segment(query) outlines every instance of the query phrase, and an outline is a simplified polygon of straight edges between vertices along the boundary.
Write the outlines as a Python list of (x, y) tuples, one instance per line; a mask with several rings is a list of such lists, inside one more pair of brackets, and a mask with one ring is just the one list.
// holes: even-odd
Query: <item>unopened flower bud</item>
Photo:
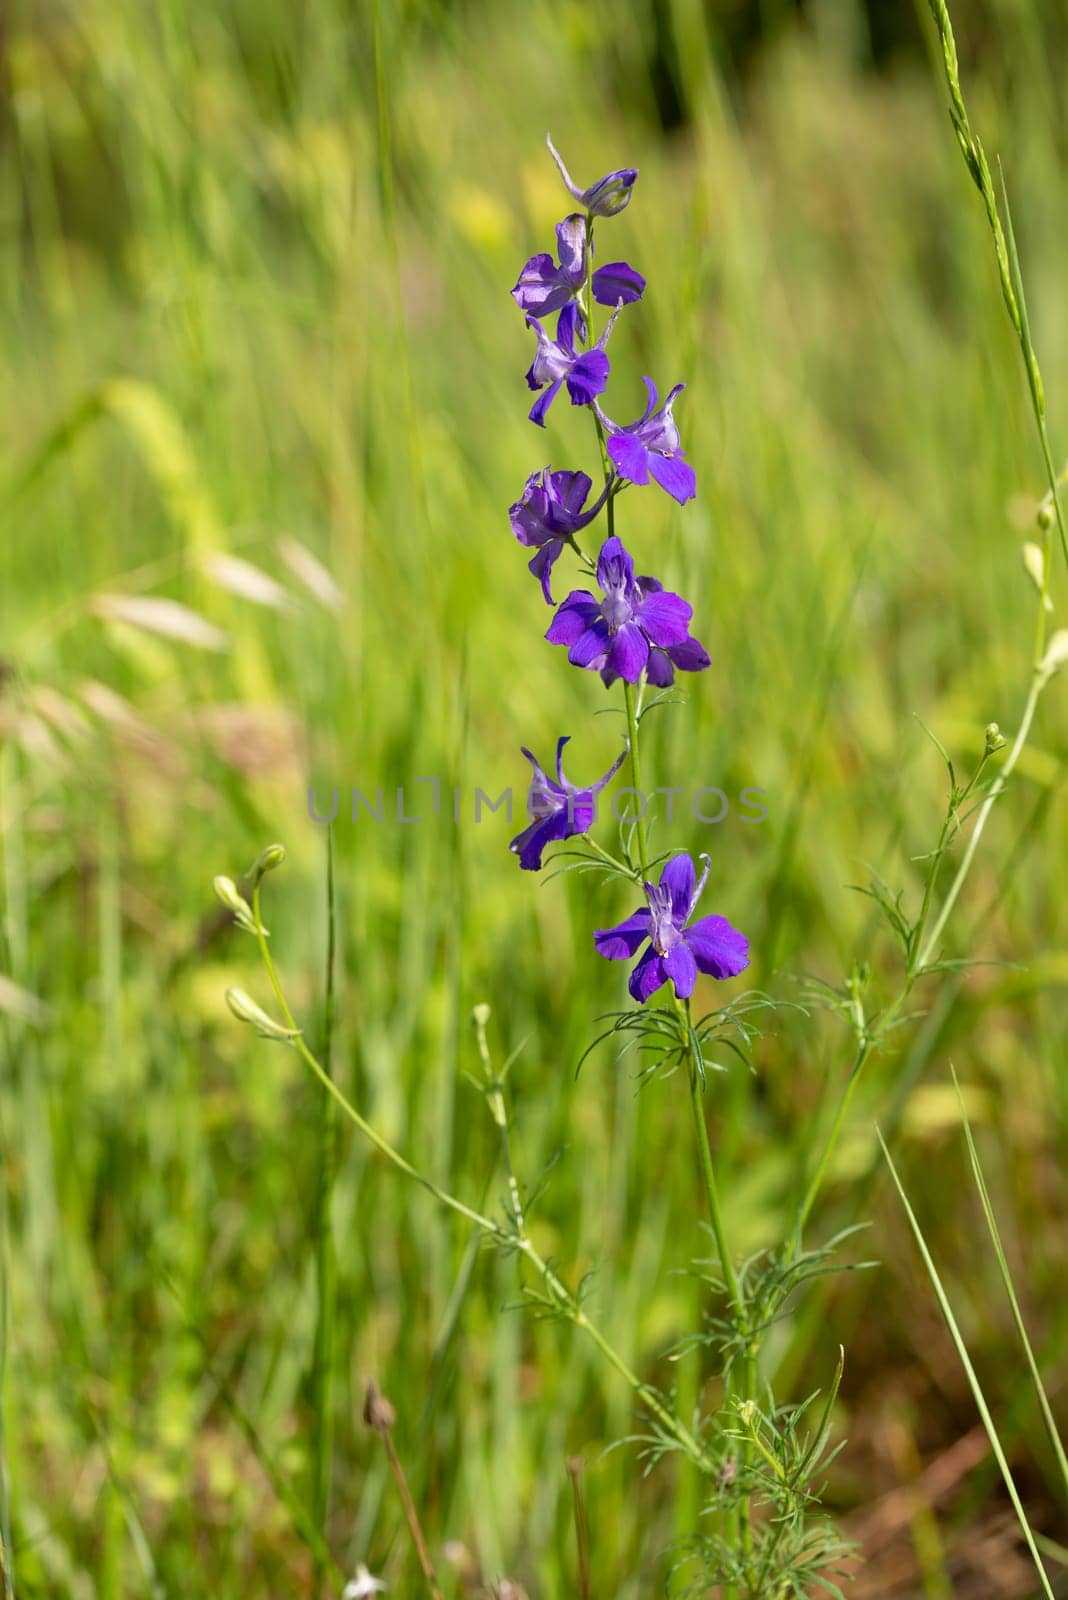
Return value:
[(255, 934), (258, 930), (251, 908), (248, 903), (240, 894), (233, 880), (226, 876), (220, 875), (213, 878), (213, 886), (216, 896), (227, 909), (232, 912), (235, 922), (245, 931)]
[(491, 1007), (485, 1002), (474, 1005), (471, 1015), (473, 1024), (477, 1029), (482, 1030), (488, 1025), (491, 1015)]
[(367, 1386), (363, 1414), (363, 1418), (366, 1424), (381, 1433), (389, 1432), (396, 1423), (396, 1412), (389, 1400), (384, 1396), (375, 1381), (371, 1379)]
[(1055, 513), (1052, 498), (1048, 493), (1040, 504), (1036, 516), (1037, 525), (1041, 530), (1045, 531), (1052, 527), (1055, 519)]
[(225, 997), (230, 1010), (237, 1020), (251, 1025), (263, 1037), (280, 1042), (290, 1042), (299, 1035), (299, 1030), (287, 1028), (273, 1019), (241, 989), (232, 987), (226, 990)]
[(985, 753), (988, 757), (1004, 746), (1006, 741), (997, 723), (992, 721), (985, 728)]
[(1045, 586), (1045, 556), (1040, 546), (1030, 541), (1023, 544), (1022, 553), (1024, 566), (1038, 593), (1043, 596), (1044, 608), (1048, 611), (1053, 611), (1053, 605)]
[(279, 866), (285, 861), (287, 852), (282, 844), (274, 843), (265, 848), (251, 868), (249, 873), (253, 886), (257, 886), (265, 874)]
[(594, 216), (609, 217), (616, 215), (628, 205), (638, 174), (638, 169), (616, 169), (585, 189), (580, 188), (571, 177), (548, 134), (546, 142), (566, 187), (575, 200)]

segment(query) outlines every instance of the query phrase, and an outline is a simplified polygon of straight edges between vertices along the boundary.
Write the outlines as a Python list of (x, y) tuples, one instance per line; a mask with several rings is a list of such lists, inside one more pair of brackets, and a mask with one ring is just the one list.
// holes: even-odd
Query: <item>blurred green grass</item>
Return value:
[[(938, 828), (942, 775), (918, 716), (963, 760), (992, 718), (1011, 728), (1023, 697), (1032, 602), (1018, 552), (1041, 484), (1022, 387), (983, 228), (923, 57), (871, 74), (834, 7), (780, 27), (741, 81), (720, 73), (714, 12), (683, 0), (666, 7), (686, 122), (670, 136), (658, 130), (646, 13), (624, 3), (300, 8), (88, 0), (75, 9), (16, 10), (7, 37), (2, 289), (9, 372), (0, 553), (2, 972), (49, 1008), (38, 1024), (3, 1014), (6, 1503), (19, 1595), (308, 1593), (309, 1555), (234, 1416), (238, 1403), (296, 1495), (307, 1495), (318, 1101), (295, 1060), (246, 1036), (221, 1003), (229, 981), (265, 998), (248, 947), (218, 924), (209, 883), (283, 838), (292, 862), (266, 896), (276, 953), (313, 1035), (321, 1012), (325, 840), (306, 815), (306, 784), (393, 788), (428, 773), (471, 796), (525, 783), (521, 742), (544, 754), (569, 731), (576, 775), (605, 770), (621, 733), (598, 688), (537, 639), (546, 617), (505, 516), (530, 469), (595, 463), (560, 406), (544, 439), (525, 422), (528, 339), (506, 290), (561, 213), (562, 195), (541, 144), (548, 126), (579, 175), (634, 160), (642, 178), (610, 241), (650, 277), (649, 295), (614, 336), (613, 412), (638, 410), (641, 373), (689, 384), (678, 414), (701, 494), (684, 512), (652, 493), (620, 505), (627, 542), (692, 598), (715, 665), (687, 690), (686, 711), (654, 718), (646, 766), (663, 782), (766, 789), (768, 822), (717, 828), (710, 900), (754, 938), (754, 983), (795, 997), (792, 973), (838, 978), (859, 949), (879, 968), (891, 958), (854, 884), (870, 864), (906, 884)], [(541, 1247), (576, 1276), (592, 1265), (598, 1314), (641, 1370), (697, 1399), (696, 1364), (662, 1357), (698, 1312), (678, 1218), (696, 1206), (685, 1110), (670, 1082), (642, 1094), (605, 1052), (573, 1070), (619, 982), (592, 954), (588, 930), (623, 909), (603, 888), (519, 880), (503, 815), (454, 827), (446, 808), (418, 827), (339, 823), (339, 1078), (377, 1124), (441, 1180), (476, 1198), (494, 1161), (493, 1129), (471, 1085), (470, 1005), (488, 999), (498, 1053), (515, 1050), (516, 1158), (529, 1182), (563, 1149), (532, 1222)], [(366, 1555), (404, 1593), (413, 1581), (379, 1459), (357, 1417), (363, 1380), (373, 1373), (400, 1409), (400, 1442), (436, 1548), (453, 1537), (545, 1597), (573, 1592), (566, 1455), (585, 1454), (598, 1593), (648, 1594), (696, 1489), (601, 1446), (633, 1429), (626, 1397), (573, 1338), (513, 1316), (514, 1269), (481, 1255), (437, 1384), (433, 1353), (468, 1240), (347, 1140), (336, 1199), (341, 1349), (331, 1547), (343, 1567)], [(1003, 888), (977, 950), (1022, 968), (980, 970), (872, 1072), (820, 1227), (848, 1219), (910, 1046), (924, 1040), (899, 1158), (1002, 1412), (1022, 1393), (992, 1263), (978, 1263), (946, 1063), (969, 1085), (1055, 1398), (1063, 1373), (1065, 1046), (1063, 707), (1052, 691), (1022, 775), (990, 829), (956, 934)], [(892, 1207), (873, 1193), (880, 1272), (850, 1281), (781, 1341), (799, 1395), (828, 1380), (840, 1334), (850, 1347), (836, 1503), (869, 1507), (915, 1455), (933, 1458), (972, 1427), (968, 1398)], [(1005, 156), (1056, 442), (1068, 387), (1057, 15), (1006, 4), (983, 16), (998, 48), (968, 64), (986, 143)], [(732, 1233), (747, 1251), (775, 1239), (846, 1043), (830, 1018), (784, 1013), (755, 1064), (722, 1080), (715, 1117)], [(230, 649), (205, 653), (99, 616), (103, 593), (178, 598), (229, 634)], [(944, 1516), (958, 1594), (987, 1594), (965, 1554), (1000, 1506), (983, 1473)], [(212, 550), (242, 555), (301, 598), (288, 612), (230, 594), (204, 568)], [(336, 614), (300, 590), (277, 547), (288, 536), (324, 561), (345, 596)], [(1048, 1502), (1041, 1426), (1021, 1401), (1012, 1416), (1039, 1521)], [(900, 1594), (937, 1592), (908, 1565)]]

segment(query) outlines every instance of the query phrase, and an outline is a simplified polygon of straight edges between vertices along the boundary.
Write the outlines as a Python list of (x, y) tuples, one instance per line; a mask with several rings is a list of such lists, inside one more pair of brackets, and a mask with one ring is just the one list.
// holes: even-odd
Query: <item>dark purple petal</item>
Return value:
[(567, 513), (573, 516), (579, 515), (592, 485), (588, 475), (580, 471), (571, 472), (561, 471), (551, 475), (553, 494)]
[(690, 635), (682, 643), (671, 646), (667, 653), (674, 665), (682, 671), (700, 671), (710, 666), (710, 657), (702, 644)]
[(573, 213), (556, 226), (561, 276), (575, 289), (581, 285), (585, 276), (586, 258), (586, 219), (579, 213)]
[(545, 427), (545, 416), (557, 395), (563, 383), (563, 379), (558, 379), (540, 394), (529, 412), (529, 420), (540, 426)]
[(680, 854), (667, 862), (661, 872), (660, 887), (669, 893), (673, 920), (678, 928), (682, 928), (690, 913), (695, 884), (695, 866), (689, 854)]
[(644, 1004), (656, 990), (660, 988), (667, 979), (663, 959), (650, 944), (630, 975), (628, 986), (631, 996), (640, 1003)]
[(595, 348), (581, 355), (572, 366), (566, 380), (572, 404), (587, 405), (605, 389), (610, 368), (609, 360), (602, 350)]
[(581, 667), (599, 668), (602, 664), (608, 647), (609, 637), (607, 624), (598, 616), (570, 648), (568, 660), (574, 665)]
[(631, 304), (641, 299), (646, 287), (646, 279), (626, 262), (612, 262), (599, 268), (592, 274), (592, 290), (595, 301), (604, 306), (616, 307), (621, 300), (625, 304)]
[(651, 648), (646, 668), (646, 675), (648, 683), (658, 688), (667, 688), (674, 682), (674, 669), (671, 657), (668, 652), (658, 648)]
[(607, 650), (606, 669), (614, 676), (622, 677), (626, 683), (637, 684), (648, 658), (649, 650), (648, 642), (640, 627), (634, 622), (627, 622), (612, 635)]
[(554, 604), (551, 592), (551, 576), (553, 565), (563, 550), (563, 540), (553, 539), (544, 544), (537, 552), (528, 565), (530, 572), (539, 580), (546, 603), (550, 605)]
[(650, 937), (650, 917), (647, 907), (642, 907), (622, 923), (612, 928), (596, 931), (593, 936), (597, 952), (609, 960), (627, 959), (635, 955), (643, 942)]
[(663, 585), (659, 580), (647, 575), (640, 575), (635, 579), (638, 585), (645, 595), (659, 593), (663, 591)]
[[(572, 300), (561, 309), (557, 322), (556, 341), (569, 357), (574, 357), (576, 336), (582, 322), (581, 313), (576, 301)], [(584, 338), (584, 331), (578, 335)]]
[(645, 595), (634, 616), (653, 643), (664, 648), (676, 644), (682, 644), (688, 637), (688, 625), (692, 617), (692, 607), (681, 597), (666, 590)]
[(542, 853), (547, 846), (568, 836), (568, 823), (566, 810), (562, 809), (542, 818), (536, 819), (510, 842), (509, 849), (519, 855), (519, 863), (522, 870), (538, 871), (542, 863)]
[(561, 604), (545, 636), (549, 643), (572, 645), (590, 628), (599, 614), (600, 605), (588, 591), (572, 591)]
[(693, 468), (681, 455), (668, 456), (651, 451), (649, 457), (649, 469), (657, 483), (681, 505), (696, 496), (696, 480)]
[(604, 542), (599, 553), (596, 571), (597, 582), (606, 592), (612, 589), (628, 590), (633, 583), (633, 562), (628, 552), (618, 536), (613, 535)]
[(649, 469), (648, 454), (642, 442), (633, 434), (620, 432), (610, 436), (607, 445), (608, 454), (621, 477), (637, 485), (647, 484), (649, 480)]
[(732, 926), (725, 917), (713, 915), (699, 920), (684, 932), (684, 938), (692, 951), (701, 972), (718, 979), (736, 976), (749, 965), (749, 942), (746, 936)]
[(697, 976), (697, 965), (693, 954), (685, 942), (681, 940), (664, 958), (664, 969), (667, 975), (673, 982), (677, 996), (681, 999), (688, 999), (693, 991)]

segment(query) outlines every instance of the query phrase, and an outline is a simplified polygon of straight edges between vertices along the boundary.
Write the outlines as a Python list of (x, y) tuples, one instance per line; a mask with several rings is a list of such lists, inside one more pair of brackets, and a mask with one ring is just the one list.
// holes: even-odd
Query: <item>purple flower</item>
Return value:
[(698, 971), (720, 980), (737, 975), (749, 965), (749, 940), (719, 914), (689, 922), (707, 880), (710, 864), (707, 856), (702, 857), (704, 868), (695, 888), (695, 863), (684, 853), (670, 860), (663, 868), (658, 886), (645, 882), (647, 904), (618, 926), (595, 932), (594, 941), (598, 952), (609, 960), (631, 959), (647, 940), (648, 945), (631, 974), (628, 985), (632, 997), (642, 1005), (670, 978), (680, 999), (688, 999), (693, 992)]
[(543, 390), (529, 412), (530, 421), (545, 426), (545, 417), (562, 384), (566, 382), (572, 404), (587, 405), (604, 390), (610, 370), (609, 361), (604, 349), (620, 308), (616, 308), (595, 345), (589, 350), (578, 352), (575, 347), (575, 333), (580, 314), (576, 302), (570, 302), (559, 313), (556, 341), (551, 340), (540, 322), (528, 312), (526, 322), (535, 333), (537, 341), (535, 357), (526, 375), (527, 384), (533, 390)]
[(652, 660), (652, 681), (658, 684), (672, 681), (674, 665), (690, 671), (709, 665), (709, 657), (687, 631), (693, 608), (678, 595), (664, 590), (656, 580), (635, 577), (632, 558), (615, 535), (603, 543), (595, 573), (604, 597), (599, 601), (588, 591), (572, 591), (560, 606), (545, 636), (550, 643), (568, 645), (571, 664), (600, 672), (607, 684), (619, 678), (635, 684)]
[(638, 169), (618, 169), (608, 174), (586, 189), (580, 189), (570, 176), (549, 135), (546, 142), (566, 187), (576, 202), (592, 215), (607, 217), (616, 215), (628, 205), (633, 187), (638, 176)]
[(696, 494), (694, 470), (681, 453), (679, 433), (673, 417), (674, 401), (686, 385), (678, 384), (670, 392), (663, 405), (657, 408), (658, 391), (652, 380), (645, 377), (649, 400), (645, 413), (633, 423), (619, 428), (597, 408), (597, 416), (608, 433), (607, 450), (621, 478), (638, 485), (647, 485), (650, 476), (681, 505)]
[[(583, 287), (586, 274), (587, 225), (584, 216), (575, 212), (556, 226), (559, 266), (547, 252), (536, 255), (525, 264), (511, 293), (521, 310), (540, 318), (563, 309)], [(614, 307), (621, 301), (627, 305), (642, 298), (646, 284), (644, 277), (625, 262), (609, 263), (593, 272), (591, 283), (594, 300), (599, 304)], [(585, 338), (585, 330), (580, 321), (578, 328), (579, 338)]]
[(534, 774), (527, 807), (535, 820), (509, 844), (510, 851), (519, 855), (521, 869), (536, 871), (541, 868), (543, 851), (549, 844), (588, 832), (596, 816), (595, 797), (616, 774), (626, 754), (626, 745), (610, 769), (597, 783), (586, 789), (578, 789), (565, 778), (562, 768), (562, 752), (570, 736), (558, 739), (556, 761), (557, 782), (548, 778), (531, 752), (524, 747), (522, 752), (531, 764)]
[(527, 478), (521, 499), (510, 507), (510, 521), (513, 534), (522, 545), (537, 548), (528, 568), (540, 580), (546, 604), (553, 604), (550, 586), (552, 567), (567, 543), (596, 517), (604, 503), (607, 493), (606, 488), (590, 508), (583, 509), (591, 487), (591, 479), (584, 472), (552, 471), (549, 466)]

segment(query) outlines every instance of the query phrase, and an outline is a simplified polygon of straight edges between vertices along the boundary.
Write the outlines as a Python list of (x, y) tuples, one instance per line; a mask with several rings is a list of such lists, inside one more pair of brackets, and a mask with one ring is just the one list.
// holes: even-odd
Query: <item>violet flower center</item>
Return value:
[(631, 619), (632, 607), (623, 588), (611, 588), (605, 595), (601, 610), (602, 617), (610, 632), (614, 634), (621, 627)]
[(682, 938), (682, 930), (677, 926), (673, 916), (670, 896), (658, 888), (647, 892), (649, 903), (651, 922), (650, 938), (656, 952), (662, 956), (668, 954)]

